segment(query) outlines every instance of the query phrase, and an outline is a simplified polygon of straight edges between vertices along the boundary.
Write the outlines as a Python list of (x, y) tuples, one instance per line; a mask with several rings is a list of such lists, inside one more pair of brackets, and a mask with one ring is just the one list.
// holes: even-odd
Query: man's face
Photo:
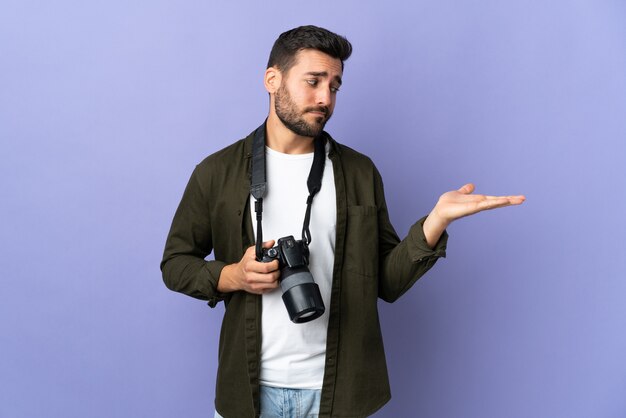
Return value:
[(308, 49), (299, 51), (296, 56), (296, 62), (282, 77), (281, 85), (275, 93), (274, 105), (276, 114), (283, 124), (297, 135), (308, 137), (315, 137), (322, 131), (326, 123), (332, 115), (336, 99), (336, 94), (341, 84), (342, 69), (341, 61), (317, 50)]

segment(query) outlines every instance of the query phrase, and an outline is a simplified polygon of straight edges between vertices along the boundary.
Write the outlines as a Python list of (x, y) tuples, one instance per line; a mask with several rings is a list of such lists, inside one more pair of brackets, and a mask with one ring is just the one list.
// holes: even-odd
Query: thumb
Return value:
[(275, 240), (264, 241), (262, 247), (268, 249), (273, 247), (275, 243)]
[(459, 192), (463, 194), (470, 194), (474, 191), (475, 187), (474, 184), (470, 183), (465, 184), (465, 185), (458, 189), (458, 193)]

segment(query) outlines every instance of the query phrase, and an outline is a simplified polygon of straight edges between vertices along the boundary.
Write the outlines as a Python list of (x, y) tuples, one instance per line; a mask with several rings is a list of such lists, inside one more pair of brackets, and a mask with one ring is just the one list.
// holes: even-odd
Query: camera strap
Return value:
[[(256, 256), (259, 261), (263, 257), (262, 248), (263, 239), (262, 236), (262, 223), (263, 199), (267, 191), (265, 150), (266, 142), (265, 136), (266, 122), (256, 129), (253, 139), (251, 169), (252, 175), (251, 179), (250, 192), (255, 199), (255, 208), (257, 224), (256, 239)], [(325, 163), (325, 133), (323, 132), (314, 139), (314, 157), (310, 172), (307, 180), (307, 184), (309, 195), (306, 201), (307, 205), (302, 233), (302, 240), (306, 247), (311, 241), (311, 234), (309, 228), (311, 209), (314, 196), (318, 193), (321, 188), (323, 174)]]

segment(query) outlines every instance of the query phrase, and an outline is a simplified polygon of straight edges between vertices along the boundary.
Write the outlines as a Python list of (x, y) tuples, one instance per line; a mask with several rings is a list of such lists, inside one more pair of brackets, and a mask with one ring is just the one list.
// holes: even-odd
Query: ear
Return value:
[(264, 85), (268, 93), (272, 94), (276, 92), (279, 88), (281, 84), (282, 80), (282, 73), (278, 68), (274, 67), (270, 67), (265, 71), (264, 80)]

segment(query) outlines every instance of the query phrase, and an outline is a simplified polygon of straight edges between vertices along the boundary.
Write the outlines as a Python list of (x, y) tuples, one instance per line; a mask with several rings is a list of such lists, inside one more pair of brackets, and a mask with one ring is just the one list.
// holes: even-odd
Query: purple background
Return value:
[(346, 35), (356, 48), (347, 65), (335, 115), (328, 128), (335, 138), (370, 155), (383, 173), (392, 219), (401, 235), (434, 204), (440, 194), (471, 180), (485, 194), (527, 194), (525, 205), (479, 215), (451, 225), (448, 256), (395, 305), (380, 304), (394, 398), (376, 417), (581, 417), (626, 417), (626, 145), (626, 5), (616, 0), (386, 2), (340, 1), (297, 2), (121, 1), (100, 2), (8, 0), (0, 5), (0, 417), (206, 417), (212, 414), (218, 333), (222, 310), (166, 290), (158, 266), (170, 222), (193, 166), (207, 155), (252, 131), (267, 114), (267, 99), (261, 80), (270, 47), (279, 33), (296, 25), (314, 23)]

